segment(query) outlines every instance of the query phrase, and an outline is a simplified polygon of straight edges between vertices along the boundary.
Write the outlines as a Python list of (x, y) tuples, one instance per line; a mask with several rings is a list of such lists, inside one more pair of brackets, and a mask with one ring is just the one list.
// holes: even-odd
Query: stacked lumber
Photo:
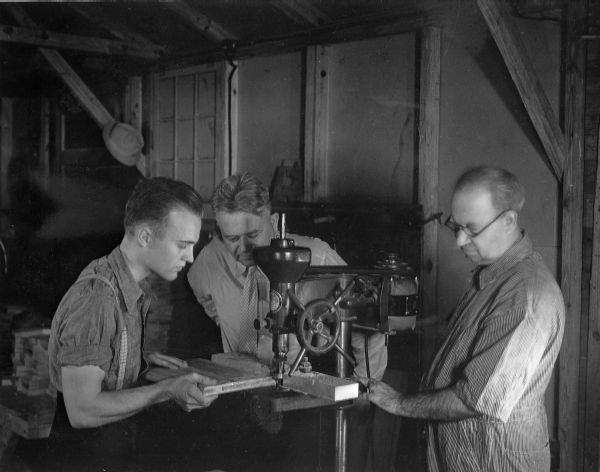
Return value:
[(48, 340), (49, 342), (50, 329), (46, 328), (40, 328), (31, 330), (17, 331), (14, 332), (15, 343), (14, 344), (14, 351), (12, 359), (16, 387), (18, 391), (28, 395), (55, 394), (51, 386), (49, 379)]

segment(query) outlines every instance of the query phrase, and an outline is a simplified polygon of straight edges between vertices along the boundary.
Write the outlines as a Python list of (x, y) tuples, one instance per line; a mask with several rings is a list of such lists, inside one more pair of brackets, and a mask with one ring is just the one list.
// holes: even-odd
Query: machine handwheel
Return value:
[(305, 310), (298, 316), (296, 329), (298, 339), (300, 343), (308, 352), (319, 355), (327, 352), (333, 348), (339, 336), (341, 327), (341, 320), (335, 306), (330, 302), (324, 299), (318, 299), (312, 301), (305, 306)]

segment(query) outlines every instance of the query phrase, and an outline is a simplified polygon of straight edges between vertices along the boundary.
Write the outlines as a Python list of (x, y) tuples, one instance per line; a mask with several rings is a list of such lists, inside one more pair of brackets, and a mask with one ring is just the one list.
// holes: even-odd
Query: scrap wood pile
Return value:
[(50, 329), (44, 328), (21, 331), (14, 331), (14, 336), (15, 340), (12, 361), (17, 390), (28, 395), (32, 395), (49, 394), (53, 396), (57, 393), (50, 383), (49, 374), (48, 341), (49, 341)]

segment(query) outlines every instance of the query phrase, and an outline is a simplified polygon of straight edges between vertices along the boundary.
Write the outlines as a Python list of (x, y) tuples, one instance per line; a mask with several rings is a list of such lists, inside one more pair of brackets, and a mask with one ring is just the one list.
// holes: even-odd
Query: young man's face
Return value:
[(227, 249), (234, 257), (238, 261), (246, 266), (255, 265), (252, 252), (255, 247), (269, 246), (271, 239), (276, 235), (277, 215), (270, 215), (270, 211), (266, 209), (259, 215), (244, 212), (240, 211), (231, 213), (221, 212), (216, 212), (216, 218), (222, 239)]
[(179, 272), (184, 268), (185, 264), (193, 262), (193, 248), (199, 238), (201, 227), (201, 218), (194, 213), (184, 210), (173, 210), (169, 215), (167, 225), (160, 234), (153, 234), (148, 245), (148, 255), (146, 263), (149, 269), (164, 279), (171, 281), (176, 279)]

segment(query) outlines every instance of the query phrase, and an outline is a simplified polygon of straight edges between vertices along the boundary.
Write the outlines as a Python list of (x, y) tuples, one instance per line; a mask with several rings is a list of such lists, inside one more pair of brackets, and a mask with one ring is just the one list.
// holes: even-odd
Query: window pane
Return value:
[(178, 77), (177, 84), (177, 110), (178, 118), (193, 117), (194, 93), (194, 75), (186, 75)]
[(165, 122), (159, 123), (158, 154), (158, 160), (173, 160), (173, 122)]
[(159, 162), (157, 166), (157, 176), (162, 177), (174, 178), (173, 177), (173, 164), (171, 163)]
[(184, 182), (188, 184), (193, 187), (194, 185), (193, 176), (194, 178), (194, 165), (193, 161), (177, 161), (177, 165), (176, 174), (175, 178)]
[(195, 170), (195, 187), (196, 189), (204, 199), (208, 200), (212, 194), (214, 187), (215, 183), (214, 170), (214, 163), (210, 162), (197, 162)]
[(198, 121), (197, 142), (198, 149), (197, 154), (199, 158), (207, 158), (214, 159), (215, 155), (215, 128), (214, 124), (215, 122), (214, 118), (206, 118)]
[(197, 113), (201, 116), (215, 116), (215, 72), (208, 72), (206, 73), (198, 74), (198, 100)]
[(178, 148), (177, 157), (179, 159), (193, 159), (194, 156), (193, 151), (193, 120), (184, 120), (177, 123), (178, 128), (177, 135), (177, 144)]
[(174, 78), (166, 78), (160, 80), (159, 85), (159, 119), (170, 117), (174, 115)]

